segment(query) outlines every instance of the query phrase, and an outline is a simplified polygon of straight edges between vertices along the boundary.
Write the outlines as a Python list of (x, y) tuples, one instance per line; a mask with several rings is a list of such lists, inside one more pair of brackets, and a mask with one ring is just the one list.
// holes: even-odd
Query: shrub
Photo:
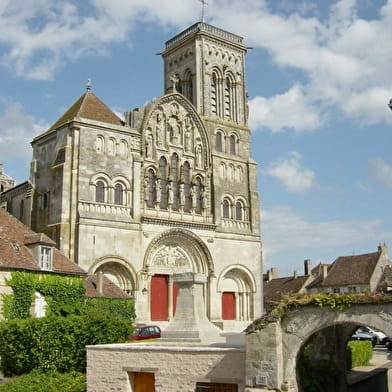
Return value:
[(347, 345), (348, 368), (351, 369), (358, 366), (362, 366), (369, 365), (369, 361), (372, 359), (373, 351), (373, 347), (371, 341), (349, 341)]
[(115, 315), (118, 317), (133, 323), (135, 316), (134, 301), (127, 299), (118, 299), (96, 298), (87, 299), (84, 310), (84, 314), (100, 314)]
[(1, 370), (5, 376), (12, 376), (27, 373), (35, 369), (46, 370), (53, 370), (64, 372), (72, 370), (85, 371), (86, 363), (86, 345), (123, 342), (132, 332), (132, 326), (130, 322), (112, 315), (103, 314), (90, 315), (86, 316), (48, 317), (37, 319), (32, 318), (28, 319), (14, 320), (0, 323), (0, 344)]
[(73, 372), (63, 374), (56, 372), (48, 372), (32, 371), (34, 372), (12, 379), (8, 380), (0, 385), (0, 392), (42, 392), (44, 387), (45, 392), (86, 392), (86, 378), (83, 373)]

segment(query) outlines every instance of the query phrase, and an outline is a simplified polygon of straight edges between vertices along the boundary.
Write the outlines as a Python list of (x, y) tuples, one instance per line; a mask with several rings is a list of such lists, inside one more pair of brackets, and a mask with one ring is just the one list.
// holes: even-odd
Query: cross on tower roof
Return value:
[(204, 22), (205, 8), (206, 4), (207, 6), (208, 4), (206, 0), (199, 0), (197, 1), (201, 2), (202, 6), (201, 13), (201, 21)]

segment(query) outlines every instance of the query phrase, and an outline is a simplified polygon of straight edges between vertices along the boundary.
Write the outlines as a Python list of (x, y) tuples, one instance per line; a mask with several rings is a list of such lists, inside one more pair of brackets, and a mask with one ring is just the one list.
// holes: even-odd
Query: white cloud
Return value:
[[(298, 80), (287, 86), (287, 91), (271, 97), (254, 97), (250, 103), (253, 112), (251, 119), (253, 128), (267, 127), (275, 131), (290, 129), (304, 131), (321, 127), (321, 114), (338, 108), (342, 114), (366, 124), (381, 122), (392, 123), (392, 117), (386, 114), (385, 105), (392, 90), (390, 75), (392, 55), (389, 45), (392, 40), (392, 0), (379, 7), (379, 15), (369, 20), (359, 16), (357, 11), (362, 3), (352, 0), (341, 0), (329, 3), (329, 15), (321, 15), (321, 11), (305, 1), (291, 2), (290, 11), (281, 9), (280, 13), (271, 11), (272, 0), (215, 0), (207, 6), (207, 21), (247, 37), (245, 43), (268, 51), (277, 66), (298, 71), (300, 75)], [(3, 0), (0, 5), (0, 43), (1, 47), (0, 64), (13, 70), (20, 77), (43, 80), (53, 78), (58, 69), (81, 57), (104, 55), (110, 52), (110, 44), (121, 42), (132, 44), (134, 30), (142, 23), (153, 30), (157, 26), (182, 28), (199, 19), (201, 5), (196, 1), (161, 0), (158, 7), (156, 0), (93, 0), (86, 2), (43, 0)], [(261, 76), (263, 64), (259, 64)]]
[(0, 105), (3, 104), (3, 109), (0, 113), (0, 122), (2, 129), (0, 136), (0, 156), (2, 161), (15, 158), (20, 158), (28, 160), (31, 159), (31, 151), (30, 142), (32, 138), (42, 132), (42, 130), (48, 127), (46, 124), (36, 123), (34, 118), (24, 112), (22, 105), (14, 102), (0, 102)]
[(305, 168), (300, 165), (300, 161), (302, 157), (298, 152), (290, 152), (287, 157), (273, 163), (261, 172), (264, 174), (273, 177), (280, 181), (288, 191), (300, 194), (305, 194), (317, 186), (314, 172), (309, 169)]
[(303, 88), (299, 85), (295, 85), (285, 93), (280, 95), (276, 95), (270, 98), (266, 98), (258, 96), (249, 101), (250, 114), (249, 123), (252, 129), (263, 128), (269, 128), (274, 132), (278, 132), (288, 128), (294, 129), (296, 131), (303, 131), (312, 130), (319, 127), (321, 123), (321, 116), (318, 109), (315, 105), (304, 93)]
[(298, 249), (321, 249), (327, 247), (331, 249), (338, 247), (348, 247), (354, 245), (362, 244), (368, 240), (378, 243), (382, 238), (390, 237), (392, 233), (386, 233), (382, 228), (382, 222), (378, 220), (348, 221), (339, 220), (320, 222), (313, 222), (307, 221), (305, 217), (298, 214), (288, 207), (276, 207), (267, 210), (263, 209), (261, 218), (262, 224), (263, 246), (263, 251), (267, 258), (274, 254), (285, 251), (294, 251)]
[(390, 189), (392, 189), (392, 165), (387, 163), (381, 158), (375, 158), (370, 161), (370, 171), (373, 178), (380, 184), (384, 187)]

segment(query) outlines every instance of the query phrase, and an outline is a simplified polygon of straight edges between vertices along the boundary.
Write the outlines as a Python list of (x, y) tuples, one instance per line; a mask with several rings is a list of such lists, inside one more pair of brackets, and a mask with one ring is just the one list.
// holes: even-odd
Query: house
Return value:
[[(0, 207), (0, 294), (12, 294), (12, 289), (7, 285), (6, 280), (11, 278), (11, 271), (25, 271), (40, 274), (53, 274), (61, 276), (71, 276), (83, 278), (86, 291), (86, 297), (95, 298), (123, 298), (130, 299), (130, 297), (120, 289), (106, 277), (92, 275), (88, 276), (84, 270), (66, 257), (56, 248), (53, 240), (41, 233), (35, 233), (22, 223)], [(44, 298), (37, 292), (32, 309), (34, 316), (43, 316)], [(2, 307), (2, 298), (0, 295), (0, 311)]]
[(332, 264), (320, 263), (312, 269), (310, 260), (305, 260), (305, 272), (303, 276), (298, 276), (295, 272), (293, 276), (277, 278), (277, 268), (271, 268), (264, 276), (264, 299), (267, 310), (279, 301), (283, 296), (298, 293), (333, 293), (388, 292), (392, 291), (392, 265), (388, 255), (388, 248), (385, 243), (379, 245), (376, 252), (371, 253), (347, 256), (340, 256)]
[(324, 269), (324, 273), (321, 275), (321, 279), (314, 281), (307, 286), (307, 291), (311, 293), (318, 293), (322, 292), (333, 293), (352, 293), (367, 292), (372, 293), (379, 291), (379, 287), (386, 278), (385, 271), (391, 269), (391, 261), (388, 255), (388, 248), (385, 243), (379, 245), (376, 252), (371, 253), (338, 257), (329, 267)]

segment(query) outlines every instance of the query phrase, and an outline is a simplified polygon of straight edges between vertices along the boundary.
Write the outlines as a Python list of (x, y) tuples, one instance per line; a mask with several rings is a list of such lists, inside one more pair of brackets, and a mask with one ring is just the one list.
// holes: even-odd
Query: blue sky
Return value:
[[(280, 276), (303, 271), (303, 260), (310, 258), (314, 266), (318, 262), (332, 262), (337, 256), (373, 252), (381, 241), (392, 247), (392, 156), (391, 152), (392, 112), (386, 107), (392, 93), (392, 0), (209, 0), (206, 9), (206, 22), (244, 36), (246, 45), (252, 47), (247, 56), (247, 86), (249, 91), (253, 157), (258, 163), (258, 180), (261, 202), (262, 234), (265, 268), (278, 267)], [(28, 178), (31, 139), (49, 126), (84, 92), (87, 78), (91, 78), (93, 92), (117, 113), (139, 107), (163, 93), (163, 63), (158, 53), (163, 49), (165, 41), (200, 19), (201, 3), (196, 0), (0, 0), (0, 159), (6, 173), (20, 182)]]

